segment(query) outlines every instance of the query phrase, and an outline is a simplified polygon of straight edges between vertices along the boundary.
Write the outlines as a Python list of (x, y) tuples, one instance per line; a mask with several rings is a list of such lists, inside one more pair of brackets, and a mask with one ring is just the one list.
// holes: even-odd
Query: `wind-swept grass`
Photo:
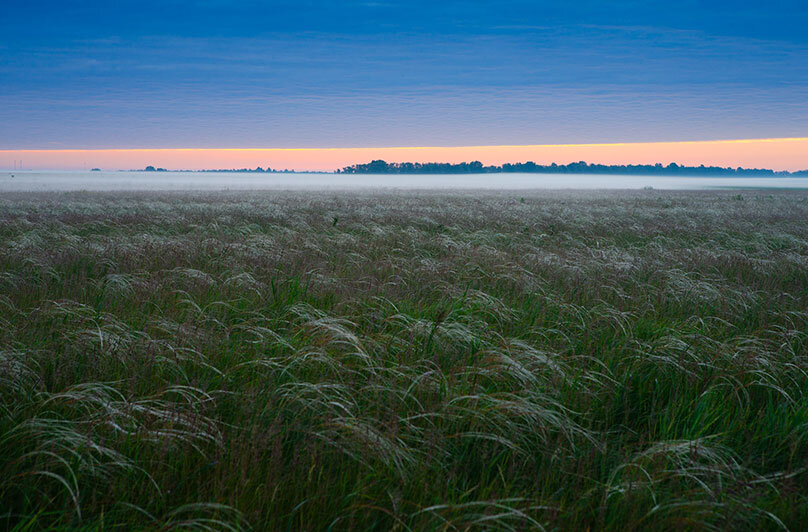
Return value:
[(314, 530), (698, 530), (801, 529), (808, 518), (808, 196), (801, 192), (639, 192), (443, 193), (58, 194), (0, 195), (0, 528), (11, 530), (69, 529)]

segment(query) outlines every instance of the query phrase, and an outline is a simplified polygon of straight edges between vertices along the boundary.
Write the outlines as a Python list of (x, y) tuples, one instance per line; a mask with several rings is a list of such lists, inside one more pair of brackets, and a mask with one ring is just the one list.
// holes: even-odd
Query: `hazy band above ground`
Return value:
[(675, 190), (699, 190), (723, 188), (754, 189), (808, 189), (808, 177), (709, 177), (621, 175), (516, 173), (486, 174), (353, 174), (299, 173), (139, 172), (73, 172), (54, 171), (50, 172), (0, 172), (0, 193), (14, 192), (79, 191), (109, 192), (114, 191), (248, 191), (253, 190), (358, 191), (362, 190), (391, 191), (463, 191), (526, 191), (543, 189), (618, 190), (638, 189)]

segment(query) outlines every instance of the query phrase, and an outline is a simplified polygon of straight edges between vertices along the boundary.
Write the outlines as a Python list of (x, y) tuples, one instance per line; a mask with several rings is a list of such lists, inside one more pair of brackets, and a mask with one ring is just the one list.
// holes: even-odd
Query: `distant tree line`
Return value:
[(276, 170), (269, 167), (265, 169), (263, 167), (259, 166), (254, 169), (247, 168), (217, 169), (185, 170), (167, 170), (164, 168), (156, 168), (150, 165), (144, 168), (142, 171), (152, 172), (156, 171), (159, 172), (170, 171), (193, 172), (205, 172), (228, 173), (295, 173), (295, 171), (287, 169), (281, 170)]
[(283, 170), (276, 170), (269, 167), (269, 166), (265, 169), (259, 166), (254, 169), (245, 168), (237, 169), (236, 168), (230, 169), (210, 169), (196, 170), (202, 172), (222, 172), (229, 173), (227, 172), (240, 173), (294, 173), (294, 170), (285, 169)]
[(666, 166), (659, 163), (651, 165), (613, 165), (589, 164), (583, 161), (560, 165), (553, 163), (549, 165), (542, 165), (531, 162), (484, 166), (480, 161), (456, 163), (388, 163), (382, 160), (374, 160), (369, 163), (352, 165), (337, 171), (337, 173), (364, 174), (454, 174), (477, 173), (502, 173), (609, 174), (670, 175), (721, 176), (808, 176), (808, 170), (793, 172), (764, 169), (754, 169), (708, 166), (686, 166), (671, 163)]

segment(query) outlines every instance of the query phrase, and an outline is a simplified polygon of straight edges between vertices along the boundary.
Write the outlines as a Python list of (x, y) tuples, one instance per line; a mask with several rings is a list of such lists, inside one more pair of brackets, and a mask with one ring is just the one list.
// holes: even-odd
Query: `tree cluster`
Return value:
[(674, 163), (663, 165), (661, 163), (641, 165), (613, 165), (589, 164), (583, 161), (559, 165), (555, 163), (543, 165), (532, 162), (512, 163), (485, 166), (479, 161), (456, 163), (388, 163), (382, 160), (374, 160), (369, 163), (352, 165), (339, 170), (338, 173), (362, 174), (454, 174), (477, 173), (507, 173), (618, 174), (658, 175), (717, 176), (791, 176), (808, 175), (808, 170), (793, 173), (768, 169), (754, 169), (708, 166), (685, 166)]

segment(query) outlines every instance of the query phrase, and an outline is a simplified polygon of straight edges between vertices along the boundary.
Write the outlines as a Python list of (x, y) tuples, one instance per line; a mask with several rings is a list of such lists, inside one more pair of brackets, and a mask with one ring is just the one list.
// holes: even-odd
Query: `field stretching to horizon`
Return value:
[(682, 191), (124, 193), (0, 193), (0, 530), (514, 530), (800, 530), (808, 519), (808, 191)]

